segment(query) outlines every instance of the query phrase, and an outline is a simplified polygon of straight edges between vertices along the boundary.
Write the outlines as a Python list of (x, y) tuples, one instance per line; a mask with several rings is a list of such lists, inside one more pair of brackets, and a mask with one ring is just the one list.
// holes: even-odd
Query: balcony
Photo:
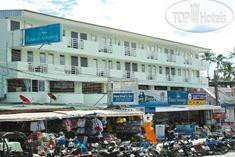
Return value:
[(184, 82), (191, 82), (191, 78), (189, 77), (184, 77), (183, 81), (184, 79)]
[(176, 55), (167, 55), (167, 60), (166, 58), (167, 62), (171, 62), (175, 63), (176, 61)]
[(151, 52), (149, 52), (147, 56), (147, 59), (157, 60), (158, 58), (158, 57), (157, 53)]
[(127, 79), (131, 78), (135, 78), (135, 76), (134, 72), (130, 71), (125, 71), (123, 75), (123, 78), (129, 78)]
[(48, 71), (48, 65), (44, 63), (36, 63), (38, 64), (34, 63), (28, 63), (28, 71), (30, 72), (34, 72), (47, 73)]
[(146, 79), (149, 80), (156, 80), (157, 78), (157, 76), (153, 74), (147, 74)]
[(124, 52), (125, 56), (131, 56), (136, 57), (136, 49), (135, 48), (125, 47), (124, 48), (125, 54)]
[(80, 49), (84, 49), (84, 41), (82, 40), (77, 39), (79, 38), (67, 38), (68, 42), (67, 41), (67, 46), (70, 48)]
[(109, 70), (105, 69), (96, 69), (96, 76), (103, 77), (109, 77), (110, 75), (110, 74)]
[(113, 49), (112, 44), (105, 43), (101, 43), (99, 44), (99, 48), (98, 52), (108, 53), (112, 53), (113, 51)]

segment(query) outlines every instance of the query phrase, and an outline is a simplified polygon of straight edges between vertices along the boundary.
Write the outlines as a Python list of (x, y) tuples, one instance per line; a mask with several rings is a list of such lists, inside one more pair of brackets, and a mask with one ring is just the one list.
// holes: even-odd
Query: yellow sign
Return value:
[(191, 105), (205, 105), (206, 104), (206, 100), (188, 100), (188, 104)]

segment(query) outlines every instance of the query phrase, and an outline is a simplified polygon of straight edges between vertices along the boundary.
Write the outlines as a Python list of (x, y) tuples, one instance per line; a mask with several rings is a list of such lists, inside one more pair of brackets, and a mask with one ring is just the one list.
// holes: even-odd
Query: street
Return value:
[(212, 155), (206, 157), (235, 157), (235, 151), (231, 152), (229, 152), (225, 154), (221, 155)]

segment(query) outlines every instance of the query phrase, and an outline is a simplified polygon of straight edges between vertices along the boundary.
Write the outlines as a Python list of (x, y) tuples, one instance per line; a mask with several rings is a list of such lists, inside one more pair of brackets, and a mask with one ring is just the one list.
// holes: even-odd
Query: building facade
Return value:
[[(207, 62), (200, 60), (199, 55), (210, 50), (206, 48), (191, 45), (134, 33), (107, 27), (86, 23), (25, 10), (2, 10), (0, 13), (0, 46), (1, 78), (0, 87), (1, 91), (0, 96), (1, 100), (5, 102), (21, 102), (19, 95), (27, 96), (32, 102), (39, 103), (62, 103), (85, 104), (107, 104), (107, 82), (109, 78), (114, 79), (130, 79), (134, 78), (138, 80), (139, 89), (144, 90), (181, 90), (206, 88), (208, 85), (207, 78), (202, 76), (202, 72), (207, 71)], [(24, 37), (22, 31), (26, 28), (46, 25), (56, 23), (61, 23), (63, 29), (61, 42), (49, 44), (32, 46), (23, 46)], [(48, 97), (48, 93), (54, 93), (58, 99), (54, 100)]]

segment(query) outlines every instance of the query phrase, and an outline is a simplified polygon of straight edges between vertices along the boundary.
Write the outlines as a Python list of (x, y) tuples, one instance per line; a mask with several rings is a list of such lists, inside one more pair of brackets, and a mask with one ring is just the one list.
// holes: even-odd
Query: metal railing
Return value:
[(96, 69), (96, 75), (100, 77), (108, 77), (110, 74), (109, 70), (103, 69)]
[(108, 53), (112, 53), (113, 51), (113, 49), (112, 44), (104, 43), (99, 43), (99, 52)]
[(152, 74), (147, 74), (146, 78), (147, 76), (147, 80), (156, 80), (157, 76), (156, 78), (156, 75)]
[(126, 56), (131, 56), (136, 57), (136, 48), (124, 47), (125, 55)]
[(77, 38), (68, 38), (68, 47), (78, 49), (84, 49), (84, 41)]
[(47, 73), (48, 71), (48, 65), (45, 63), (28, 63), (28, 71), (33, 72)]
[(75, 74), (73, 75), (81, 74), (81, 67), (75, 66), (64, 66), (64, 73), (67, 74)]
[(135, 77), (134, 72), (130, 71), (125, 71), (123, 75), (124, 78), (134, 78)]

